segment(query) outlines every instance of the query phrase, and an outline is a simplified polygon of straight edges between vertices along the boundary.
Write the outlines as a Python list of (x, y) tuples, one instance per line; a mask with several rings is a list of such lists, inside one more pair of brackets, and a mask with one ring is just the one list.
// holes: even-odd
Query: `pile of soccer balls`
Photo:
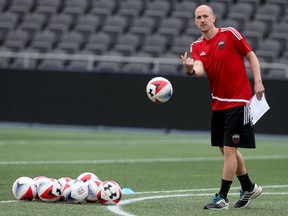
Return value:
[(39, 200), (47, 202), (65, 201), (69, 203), (74, 203), (78, 204), (86, 202), (89, 203), (100, 203), (106, 205), (115, 205), (121, 200), (122, 192), (120, 187), (117, 182), (113, 181), (102, 181), (93, 173), (89, 172), (85, 172), (78, 176), (77, 179), (72, 179), (69, 177), (63, 177), (59, 179), (49, 178), (45, 176), (38, 176), (33, 179), (29, 177), (21, 177), (16, 180), (13, 184), (12, 189), (13, 194), (17, 200)]

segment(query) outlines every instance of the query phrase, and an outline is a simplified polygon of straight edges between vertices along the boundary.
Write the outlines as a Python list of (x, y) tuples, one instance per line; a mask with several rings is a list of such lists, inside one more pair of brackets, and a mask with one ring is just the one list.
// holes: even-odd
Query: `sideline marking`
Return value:
[[(203, 193), (204, 194), (179, 194), (169, 195), (153, 196), (137, 198), (124, 200), (125, 201), (120, 201), (117, 205), (113, 206), (107, 206), (107, 209), (117, 215), (124, 216), (136, 216), (136, 215), (128, 213), (121, 209), (121, 205), (122, 206), (135, 202), (138, 202), (147, 200), (156, 199), (168, 198), (177, 197), (185, 197), (190, 196), (195, 197), (210, 196), (212, 195), (213, 197), (213, 193), (209, 194), (208, 192), (207, 194)], [(270, 192), (265, 192), (260, 195), (288, 195), (288, 192), (276, 192), (278, 193)], [(229, 195), (235, 196), (239, 196), (239, 193), (229, 193)]]
[[(139, 159), (129, 159), (107, 160), (90, 160), (68, 161), (0, 161), (0, 165), (26, 165), (33, 164), (35, 165), (52, 164), (98, 164), (129, 163), (148, 163), (169, 162), (186, 162), (195, 161), (199, 162), (204, 161), (221, 161), (224, 159), (221, 157), (189, 157), (185, 158), (161, 158)], [(288, 159), (288, 155), (264, 155), (262, 156), (247, 156), (246, 155), (245, 160), (275, 160)]]

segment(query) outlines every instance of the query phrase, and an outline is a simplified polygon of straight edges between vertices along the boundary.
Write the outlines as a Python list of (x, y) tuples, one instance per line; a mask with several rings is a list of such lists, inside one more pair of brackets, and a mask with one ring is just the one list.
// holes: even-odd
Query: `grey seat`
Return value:
[(152, 73), (152, 68), (150, 64), (146, 63), (127, 63), (123, 68), (123, 72), (127, 73), (140, 74), (147, 74)]
[(72, 19), (70, 15), (64, 14), (53, 14), (50, 19), (49, 23), (48, 23), (46, 28), (47, 30), (55, 32), (56, 35), (59, 36), (64, 32), (65, 32), (69, 31), (72, 25)]
[(157, 34), (153, 34), (155, 35), (151, 35), (147, 36), (141, 49), (143, 52), (147, 52), (151, 54), (155, 57), (157, 57), (164, 53), (166, 51), (167, 41), (165, 37)]
[(121, 15), (125, 16), (131, 21), (136, 17), (140, 16), (144, 9), (144, 3), (143, 1), (127, 0), (125, 1), (121, 1), (121, 4), (119, 5), (118, 14)]
[(184, 23), (184, 25), (187, 25), (189, 21), (193, 19), (194, 15), (193, 12), (196, 8), (197, 7), (197, 3), (189, 0), (183, 0), (185, 1), (181, 1), (177, 2), (172, 11), (171, 16), (174, 17), (182, 19)]
[(0, 0), (0, 10), (1, 12), (5, 11), (8, 6), (9, 6), (9, 3), (7, 3), (11, 0)]
[(158, 34), (165, 36), (168, 41), (171, 41), (180, 34), (182, 33), (183, 27), (183, 21), (179, 18), (172, 17), (168, 17), (168, 18), (161, 20), (161, 22), (157, 30)]
[(93, 62), (86, 61), (82, 60), (72, 60), (67, 64), (66, 68), (70, 70), (83, 71), (90, 71), (94, 69), (94, 67)]
[(41, 31), (46, 24), (47, 24), (47, 19), (46, 21), (45, 15), (37, 13), (29, 13), (24, 16), (23, 21), (19, 24), (18, 28), (27, 31), (30, 35), (34, 35), (37, 31)]
[(243, 36), (253, 44), (252, 48), (255, 49), (258, 47), (260, 41), (264, 39), (265, 38), (267, 34), (267, 30), (268, 30), (266, 25), (265, 22), (264, 22), (257, 20), (253, 20), (249, 22), (247, 22), (245, 23), (244, 28), (242, 32)]
[(148, 2), (146, 7), (143, 13), (144, 13), (144, 16), (150, 17), (154, 19), (156, 21), (154, 22), (159, 22), (162, 18), (167, 17), (171, 9), (171, 6), (170, 1), (163, 1), (159, 0), (161, 1), (150, 1)]
[(86, 13), (88, 9), (89, 4), (88, 0), (80, 0), (82, 1), (76, 0), (67, 0), (69, 1), (65, 1), (65, 3), (63, 7), (61, 12), (72, 16), (76, 18), (80, 15), (82, 15)]
[(243, 26), (244, 26), (245, 22), (250, 21), (254, 12), (254, 10), (253, 5), (252, 5), (248, 3), (239, 2), (237, 3), (232, 5), (230, 8), (228, 15), (228, 19), (230, 19), (238, 21), (239, 24), (238, 29), (241, 30), (242, 30)]
[(0, 13), (0, 32), (3, 38), (5, 38), (6, 34), (10, 31), (13, 31), (16, 27), (18, 25), (18, 21), (19, 19), (17, 14), (10, 12)]
[(129, 30), (127, 30), (131, 33), (139, 35), (141, 38), (142, 39), (146, 36), (152, 34), (156, 26), (156, 25), (153, 19), (149, 17), (143, 16), (141, 17), (136, 17), (130, 26)]
[(212, 1), (210, 2), (209, 3), (209, 7), (210, 5), (213, 9), (214, 14), (216, 17), (216, 19), (225, 19), (225, 18), (227, 14), (227, 10), (226, 6), (224, 2)]
[(4, 42), (3, 41), (3, 46), (7, 47), (14, 51), (18, 51), (26, 46), (29, 40), (29, 36), (28, 33), (22, 30), (15, 30), (17, 31), (12, 31), (8, 33)]
[(21, 17), (26, 14), (31, 12), (33, 7), (34, 7), (34, 0), (24, 0), (26, 1), (20, 0), (12, 0), (10, 4), (8, 9), (10, 12), (17, 13), (19, 17)]
[(186, 51), (189, 55), (189, 52), (191, 44), (196, 40), (192, 37), (187, 35), (183, 35), (179, 37), (177, 37), (175, 38), (172, 43), (170, 48), (170, 52), (174, 54), (178, 55), (179, 58), (181, 54), (182, 56)]
[(98, 17), (91, 14), (87, 14), (85, 15), (81, 15), (76, 22), (74, 27), (74, 31), (76, 31), (80, 33), (85, 37), (88, 37), (91, 33), (95, 33), (102, 25), (99, 18)]
[(263, 21), (267, 24), (267, 28), (270, 29), (272, 29), (272, 27), (275, 23), (279, 21), (281, 13), (281, 9), (279, 5), (275, 4), (270, 4), (266, 3), (266, 4), (261, 5), (257, 10), (255, 14), (254, 19)]
[(56, 46), (56, 49), (60, 49), (64, 50), (68, 53), (72, 54), (77, 52), (81, 47), (83, 43), (83, 38), (81, 34), (77, 32), (72, 32), (74, 31), (65, 33), (59, 38), (58, 43)]
[(53, 59), (47, 59), (43, 60), (43, 61), (39, 63), (38, 68), (44, 70), (63, 70), (65, 67), (65, 62), (66, 62), (65, 60)]
[(130, 56), (133, 53), (137, 51), (140, 45), (140, 39), (137, 35), (129, 33), (127, 34), (119, 35), (115, 44), (114, 49), (115, 50), (122, 53), (122, 54), (126, 56)]
[(274, 39), (280, 41), (283, 49), (281, 50), (284, 51), (285, 49), (288, 50), (288, 23), (286, 22), (279, 22), (274, 25), (268, 36), (269, 38)]
[(34, 12), (41, 13), (48, 17), (49, 17), (53, 14), (57, 14), (60, 10), (62, 6), (62, 1), (56, 0), (37, 0), (37, 4), (34, 10)]
[(281, 44), (279, 41), (271, 39), (267, 38), (269, 39), (267, 39), (260, 41), (258, 48), (255, 51), (258, 57), (265, 59), (265, 61), (269, 62), (273, 62), (280, 56), (281, 50), (282, 49)]
[(56, 36), (53, 32), (47, 31), (43, 31), (41, 32), (37, 32), (31, 41), (30, 46), (33, 49), (35, 49), (39, 51), (40, 52), (45, 52), (49, 50), (54, 47), (54, 46), (56, 42)]
[(83, 49), (87, 51), (91, 51), (95, 54), (99, 55), (108, 50), (111, 48), (112, 42), (109, 34), (103, 32), (99, 32), (97, 33), (92, 33), (85, 44)]
[(105, 17), (111, 16), (116, 11), (117, 7), (117, 0), (100, 0), (96, 1), (91, 1), (91, 8), (89, 12), (92, 14), (96, 15), (100, 18), (102, 22), (107, 18)]
[(240, 25), (237, 20), (227, 19), (223, 19), (225, 20), (219, 20), (217, 21), (216, 19), (216, 23), (218, 27), (232, 27), (238, 30), (240, 30)]
[(116, 15), (112, 16), (108, 16), (105, 21), (102, 27), (102, 32), (107, 33), (111, 36), (111, 40), (112, 39), (114, 43), (116, 39), (119, 34), (122, 34), (127, 30), (128, 24), (126, 17), (119, 15)]

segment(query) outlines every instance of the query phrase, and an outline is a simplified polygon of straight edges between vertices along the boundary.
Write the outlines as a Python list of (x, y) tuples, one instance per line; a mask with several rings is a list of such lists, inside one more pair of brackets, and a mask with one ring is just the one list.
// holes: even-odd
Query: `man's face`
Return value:
[(195, 23), (197, 27), (201, 32), (205, 33), (209, 31), (212, 26), (214, 26), (215, 18), (215, 17), (212, 12), (210, 8), (203, 6), (205, 7), (198, 7), (195, 12)]

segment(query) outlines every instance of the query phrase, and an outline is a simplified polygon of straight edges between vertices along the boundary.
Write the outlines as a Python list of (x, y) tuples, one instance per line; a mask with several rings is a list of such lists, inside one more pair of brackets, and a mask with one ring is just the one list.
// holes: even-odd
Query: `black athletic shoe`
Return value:
[(229, 209), (229, 206), (228, 199), (225, 199), (217, 194), (215, 194), (215, 198), (214, 196), (213, 201), (205, 206), (204, 205), (204, 209), (213, 210), (225, 210)]
[(240, 197), (239, 201), (236, 202), (234, 206), (236, 208), (244, 208), (248, 207), (251, 203), (252, 200), (259, 196), (262, 192), (262, 188), (256, 184), (255, 183), (252, 191), (244, 191), (240, 190)]

